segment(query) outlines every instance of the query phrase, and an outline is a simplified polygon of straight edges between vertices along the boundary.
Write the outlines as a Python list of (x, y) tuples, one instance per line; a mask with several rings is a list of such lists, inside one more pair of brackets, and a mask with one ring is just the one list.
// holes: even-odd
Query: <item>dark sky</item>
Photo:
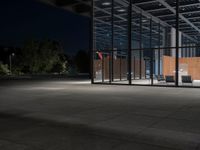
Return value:
[(29, 39), (53, 39), (61, 41), (65, 49), (66, 54), (67, 53), (73, 54), (81, 49), (88, 50), (89, 46), (89, 18), (84, 17), (68, 12), (65, 10), (60, 9), (38, 2), (35, 0), (2, 0), (0, 3), (0, 45), (5, 46), (22, 46), (24, 42)]

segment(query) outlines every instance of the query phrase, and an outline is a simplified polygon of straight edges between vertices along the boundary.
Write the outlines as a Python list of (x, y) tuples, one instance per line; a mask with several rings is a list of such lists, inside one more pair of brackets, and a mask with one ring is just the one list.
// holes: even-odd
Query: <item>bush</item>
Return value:
[(22, 69), (16, 66), (15, 65), (12, 69), (12, 74), (15, 75), (24, 75), (24, 73), (20, 70)]
[(8, 75), (10, 71), (9, 72), (8, 65), (5, 65), (1, 63), (0, 64), (0, 75)]
[(67, 67), (67, 62), (64, 62), (64, 63), (60, 61), (55, 64), (53, 66), (51, 70), (52, 73), (66, 73)]
[(64, 65), (65, 61), (64, 54), (64, 50), (59, 42), (54, 41), (50, 40), (40, 41), (30, 40), (32, 41), (28, 41), (21, 50), (20, 54), (19, 52), (18, 60), (19, 64), (18, 65), (20, 69), (21, 67), (21, 72), (26, 73), (36, 74), (41, 73), (51, 73), (53, 72), (60, 73), (65, 71), (65, 67)]

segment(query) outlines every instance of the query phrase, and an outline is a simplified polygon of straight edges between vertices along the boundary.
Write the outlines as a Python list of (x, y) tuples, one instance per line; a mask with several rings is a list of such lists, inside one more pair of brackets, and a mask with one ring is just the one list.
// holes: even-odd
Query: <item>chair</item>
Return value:
[(163, 75), (158, 75), (157, 78), (158, 81), (165, 81), (165, 79)]
[(182, 78), (182, 83), (184, 84), (185, 83), (189, 83), (193, 84), (192, 77), (189, 75), (183, 75)]
[(170, 75), (166, 75), (165, 78), (166, 83), (174, 83), (175, 82), (174, 77), (175, 76)]

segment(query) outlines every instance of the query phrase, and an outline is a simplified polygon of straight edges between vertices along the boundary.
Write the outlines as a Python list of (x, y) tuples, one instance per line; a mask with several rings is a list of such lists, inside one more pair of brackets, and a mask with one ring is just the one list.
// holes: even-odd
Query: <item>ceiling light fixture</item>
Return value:
[(123, 9), (119, 9), (116, 11), (121, 12), (125, 12), (127, 10)]
[(145, 19), (141, 21), (144, 23), (148, 21), (148, 20)]
[(109, 2), (103, 2), (102, 5), (104, 6), (108, 6), (112, 4)]

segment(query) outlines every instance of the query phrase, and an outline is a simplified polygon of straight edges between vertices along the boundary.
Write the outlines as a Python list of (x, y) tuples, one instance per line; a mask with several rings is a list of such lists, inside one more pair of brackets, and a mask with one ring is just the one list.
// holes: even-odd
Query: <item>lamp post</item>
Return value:
[(16, 56), (15, 55), (15, 53), (11, 53), (9, 56), (9, 60), (10, 68), (10, 75), (12, 75), (12, 57)]

